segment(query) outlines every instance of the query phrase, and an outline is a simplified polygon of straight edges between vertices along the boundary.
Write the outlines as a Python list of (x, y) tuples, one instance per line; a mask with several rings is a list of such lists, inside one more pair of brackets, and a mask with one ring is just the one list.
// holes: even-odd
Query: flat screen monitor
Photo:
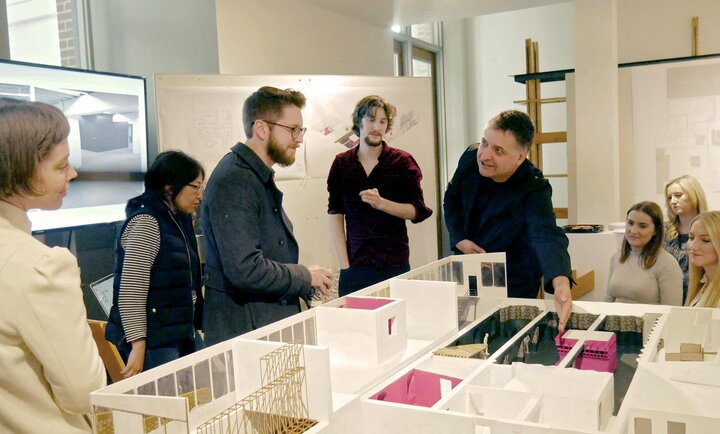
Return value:
[(146, 78), (140, 77), (4, 60), (0, 60), (0, 96), (48, 103), (61, 109), (69, 120), (70, 128), (69, 142), (71, 163), (78, 173), (78, 177), (72, 181), (62, 209), (54, 211), (30, 210), (29, 215), (35, 232), (123, 220), (125, 202), (143, 191), (143, 177), (147, 167), (148, 152), (147, 147)]

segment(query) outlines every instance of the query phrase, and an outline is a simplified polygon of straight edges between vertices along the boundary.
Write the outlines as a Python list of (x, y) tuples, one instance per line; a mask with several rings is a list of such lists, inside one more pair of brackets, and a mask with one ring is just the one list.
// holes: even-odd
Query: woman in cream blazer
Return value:
[(85, 415), (90, 412), (89, 393), (105, 385), (105, 371), (88, 327), (76, 259), (67, 249), (48, 247), (32, 237), (27, 211), (33, 208), (55, 210), (61, 206), (71, 180), (78, 175), (68, 162), (69, 150), (67, 139), (70, 126), (61, 111), (47, 104), (2, 98), (0, 102), (0, 300), (0, 428), (0, 432), (23, 433), (82, 433), (91, 431)]

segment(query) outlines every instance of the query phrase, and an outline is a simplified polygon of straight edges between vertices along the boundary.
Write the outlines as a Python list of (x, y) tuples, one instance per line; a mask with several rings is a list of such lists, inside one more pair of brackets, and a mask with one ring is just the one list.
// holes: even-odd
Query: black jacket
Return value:
[[(450, 244), (456, 252), (455, 245), (463, 239), (469, 239), (488, 252), (506, 252), (508, 297), (536, 298), (541, 278), (546, 291), (553, 293), (552, 278), (565, 275), (572, 282), (570, 259), (567, 251), (568, 241), (564, 233), (556, 224), (551, 200), (552, 188), (541, 172), (529, 160), (525, 160), (507, 181), (499, 184), (490, 179), (480, 175), (476, 155), (476, 147), (469, 147), (461, 157), (456, 171), (446, 191), (443, 203), (446, 223), (450, 237)], [(494, 196), (479, 214), (473, 214), (475, 202), (484, 194), (489, 194), (489, 190), (494, 191)]]
[[(182, 341), (193, 339), (195, 326), (201, 326), (202, 303), (201, 280), (202, 276), (196, 240), (192, 225), (192, 219), (189, 215), (172, 213), (166, 205), (157, 199), (143, 196), (143, 207), (131, 214), (123, 226), (121, 234), (125, 231), (128, 223), (132, 218), (140, 214), (148, 214), (158, 221), (161, 239), (158, 253), (152, 266), (146, 306), (147, 324), (147, 348), (156, 348), (175, 344)], [(106, 330), (106, 338), (118, 346), (125, 338), (118, 307), (119, 291), (125, 253), (118, 238), (114, 282), (113, 305)], [(193, 291), (197, 298), (195, 306), (193, 304)]]

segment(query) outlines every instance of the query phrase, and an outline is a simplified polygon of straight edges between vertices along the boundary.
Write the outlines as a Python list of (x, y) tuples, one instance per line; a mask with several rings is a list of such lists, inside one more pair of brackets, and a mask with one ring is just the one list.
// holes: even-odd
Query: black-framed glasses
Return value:
[(301, 127), (292, 127), (285, 125), (265, 120), (261, 120), (266, 123), (273, 125), (282, 127), (288, 130), (291, 134), (292, 138), (296, 140), (304, 136), (307, 130), (307, 128)]

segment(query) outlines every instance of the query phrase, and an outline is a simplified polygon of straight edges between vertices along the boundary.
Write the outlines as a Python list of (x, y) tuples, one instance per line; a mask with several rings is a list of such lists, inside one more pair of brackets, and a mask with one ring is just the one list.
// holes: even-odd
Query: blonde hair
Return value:
[(707, 201), (702, 187), (697, 179), (689, 175), (684, 175), (669, 181), (665, 184), (664, 190), (668, 221), (665, 230), (666, 230), (665, 237), (666, 241), (674, 240), (679, 235), (680, 222), (680, 218), (672, 209), (670, 205), (670, 199), (668, 195), (668, 189), (673, 185), (677, 184), (683, 191), (687, 195), (691, 205), (696, 215), (708, 211)]
[[(703, 212), (693, 219), (692, 224), (699, 222), (703, 224), (709, 236), (717, 255), (720, 255), (720, 211)], [(705, 275), (705, 268), (694, 265), (690, 261), (689, 266), (689, 277), (688, 292), (686, 300), (686, 305), (690, 305), (701, 289), (701, 281)], [(703, 305), (696, 306), (709, 307), (717, 307), (720, 300), (720, 271), (716, 270), (715, 275), (704, 284), (706, 285)]]

